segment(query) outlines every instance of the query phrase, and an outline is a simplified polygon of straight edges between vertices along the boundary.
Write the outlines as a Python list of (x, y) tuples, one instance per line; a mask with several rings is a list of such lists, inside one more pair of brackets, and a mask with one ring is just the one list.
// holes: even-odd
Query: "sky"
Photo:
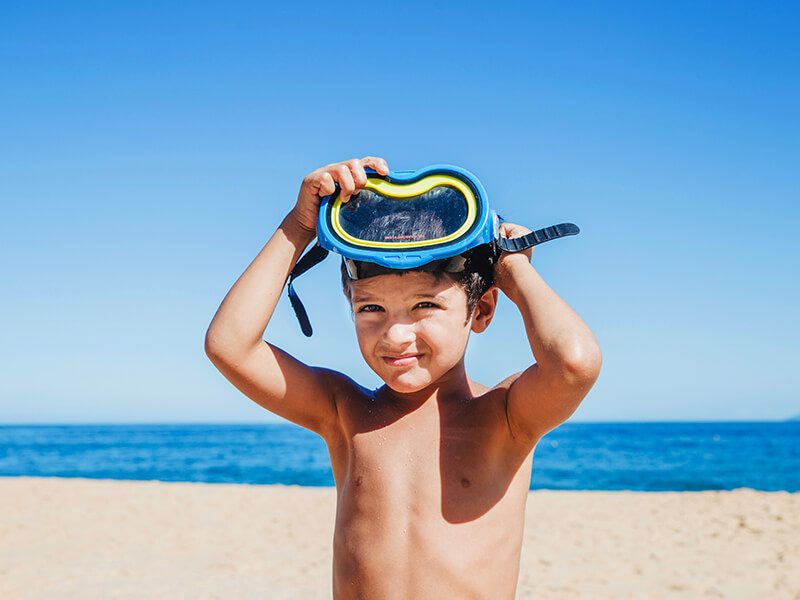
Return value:
[[(798, 259), (800, 132), (800, 7), (788, 2), (359, 3), (49, 2), (7, 4), (0, 22), (0, 282), (0, 423), (258, 423), (279, 420), (238, 392), (212, 365), (202, 349), (206, 329), (223, 297), (292, 207), (303, 176), (323, 164), (368, 155), (382, 156), (398, 171), (442, 162), (463, 166), (481, 178), (493, 207), (507, 219), (534, 229), (566, 221), (580, 225), (580, 235), (537, 247), (532, 263), (545, 280), (590, 326), (604, 354), (601, 376), (572, 419), (576, 422), (776, 420), (800, 413), (797, 385), (800, 290)], [(303, 337), (284, 292), (263, 337), (306, 363), (341, 370), (369, 388), (382, 383), (362, 359), (338, 276), (338, 261), (331, 258), (296, 282), (316, 333)], [(465, 362), (471, 378), (490, 386), (534, 362), (519, 312), (504, 296), (489, 330), (470, 339)]]

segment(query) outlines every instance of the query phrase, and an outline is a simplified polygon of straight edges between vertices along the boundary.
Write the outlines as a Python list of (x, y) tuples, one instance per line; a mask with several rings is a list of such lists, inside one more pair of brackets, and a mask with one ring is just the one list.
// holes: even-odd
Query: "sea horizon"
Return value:
[[(313, 487), (332, 487), (334, 482), (325, 441), (319, 435), (290, 423), (228, 424), (201, 423), (99, 424), (0, 424), (0, 477), (57, 477), (102, 479), (298, 485)], [(800, 492), (800, 421), (619, 422), (567, 423), (543, 436), (535, 449), (530, 489), (577, 490), (682, 491), (725, 490), (744, 488), (766, 491)]]
[[(183, 426), (211, 426), (215, 425), (238, 426), (275, 425), (291, 427), (299, 427), (293, 423), (285, 421), (226, 421), (220, 420), (198, 421), (145, 421), (128, 420), (124, 421), (64, 421), (42, 422), (28, 421), (0, 422), (0, 427), (43, 426), (168, 426), (178, 425)], [(700, 423), (704, 424), (715, 423), (780, 423), (791, 422), (800, 420), (800, 414), (782, 419), (707, 419), (677, 420), (673, 419), (625, 420), (571, 420), (563, 425), (598, 425), (621, 424), (685, 424)]]

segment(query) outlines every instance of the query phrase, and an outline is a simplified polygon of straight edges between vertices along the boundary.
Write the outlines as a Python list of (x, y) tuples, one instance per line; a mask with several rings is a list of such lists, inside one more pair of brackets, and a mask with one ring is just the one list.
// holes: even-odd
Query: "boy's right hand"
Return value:
[(340, 188), (340, 197), (343, 203), (348, 201), (355, 192), (363, 188), (367, 181), (367, 176), (364, 168), (368, 166), (383, 176), (389, 173), (388, 163), (383, 158), (368, 156), (361, 159), (353, 159), (327, 165), (313, 171), (304, 178), (299, 192), (297, 202), (292, 212), (298, 224), (304, 229), (315, 234), (321, 198), (334, 193), (336, 183)]

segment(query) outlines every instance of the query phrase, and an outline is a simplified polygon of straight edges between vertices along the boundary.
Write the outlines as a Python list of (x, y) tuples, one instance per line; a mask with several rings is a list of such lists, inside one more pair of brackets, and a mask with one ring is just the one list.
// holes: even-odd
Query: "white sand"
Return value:
[[(331, 545), (335, 504), (334, 490), (296, 487), (25, 478), (0, 478), (0, 599), (223, 598), (315, 599), (331, 597)], [(536, 492), (529, 494), (518, 598), (556, 599), (657, 598), (800, 599), (800, 494), (758, 492), (743, 489), (730, 492), (652, 493), (614, 492)]]

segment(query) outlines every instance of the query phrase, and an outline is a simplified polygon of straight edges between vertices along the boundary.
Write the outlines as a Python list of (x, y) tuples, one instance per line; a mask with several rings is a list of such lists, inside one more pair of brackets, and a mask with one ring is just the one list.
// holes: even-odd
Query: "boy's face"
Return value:
[(465, 291), (446, 276), (438, 279), (430, 273), (413, 271), (402, 275), (396, 274), (381, 275), (351, 282), (351, 301), (359, 347), (367, 363), (392, 390), (406, 393), (415, 392), (435, 382), (462, 360), (470, 332), (474, 327), (472, 317), (467, 323), (467, 299)]

